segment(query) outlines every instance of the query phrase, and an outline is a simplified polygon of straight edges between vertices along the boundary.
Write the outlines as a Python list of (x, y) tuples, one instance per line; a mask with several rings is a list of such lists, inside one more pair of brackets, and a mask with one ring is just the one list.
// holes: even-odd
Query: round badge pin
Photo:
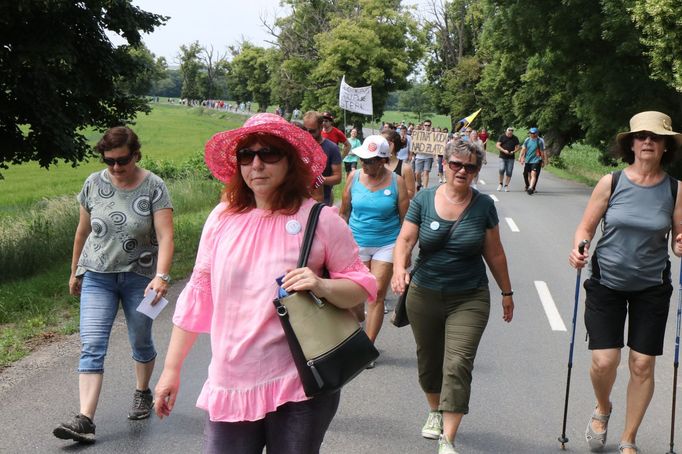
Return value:
[(296, 220), (291, 220), (286, 223), (286, 230), (290, 235), (294, 235), (299, 233), (301, 230), (301, 224)]
[(389, 196), (391, 195), (391, 191), (388, 189), (386, 189), (383, 191), (384, 195)]
[(435, 231), (439, 229), (440, 225), (438, 221), (434, 221), (430, 223), (430, 228)]

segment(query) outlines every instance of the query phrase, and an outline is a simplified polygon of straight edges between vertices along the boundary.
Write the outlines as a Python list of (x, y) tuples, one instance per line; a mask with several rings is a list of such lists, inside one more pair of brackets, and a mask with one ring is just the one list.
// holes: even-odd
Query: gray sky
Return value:
[[(145, 35), (143, 39), (148, 48), (157, 56), (164, 56), (170, 66), (177, 64), (176, 58), (180, 46), (195, 41), (207, 46), (213, 45), (216, 52), (224, 53), (228, 46), (247, 40), (257, 45), (268, 47), (267, 40), (272, 38), (261, 24), (260, 16), (267, 18), (267, 23), (273, 23), (275, 17), (282, 17), (288, 15), (288, 8), (279, 7), (280, 0), (133, 0), (133, 4), (145, 11), (170, 16), (165, 26), (159, 27), (151, 34)], [(429, 0), (406, 0), (404, 4), (428, 4)], [(115, 36), (110, 36), (115, 45), (124, 42)]]

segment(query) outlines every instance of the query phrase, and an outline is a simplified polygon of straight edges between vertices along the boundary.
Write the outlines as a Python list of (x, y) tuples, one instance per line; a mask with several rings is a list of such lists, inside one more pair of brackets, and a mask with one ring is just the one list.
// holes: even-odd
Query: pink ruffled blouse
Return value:
[[(276, 278), (296, 267), (308, 215), (315, 201), (306, 200), (296, 215), (287, 216), (257, 209), (242, 214), (228, 214), (224, 203), (219, 204), (212, 212), (205, 223), (191, 279), (179, 297), (172, 322), (188, 332), (210, 333), (212, 356), (207, 378), (196, 405), (208, 411), (211, 421), (257, 421), (284, 403), (303, 401), (306, 397), (272, 301), (277, 293)], [(314, 272), (321, 274), (325, 266), (333, 279), (348, 278), (363, 287), (372, 302), (376, 297), (376, 280), (358, 257), (358, 248), (347, 225), (339, 216), (337, 208), (324, 208), (321, 212), (308, 265)]]

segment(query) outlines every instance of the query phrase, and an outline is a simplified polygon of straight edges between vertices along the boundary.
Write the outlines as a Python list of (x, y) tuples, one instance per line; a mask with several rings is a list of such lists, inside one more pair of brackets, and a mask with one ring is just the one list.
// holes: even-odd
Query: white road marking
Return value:
[(566, 327), (560, 315), (547, 285), (544, 281), (534, 281), (535, 286), (552, 330), (555, 331), (566, 331)]
[(495, 195), (491, 194), (488, 196), (495, 202), (499, 202), (499, 200)]
[(520, 232), (519, 228), (517, 226), (511, 217), (506, 217), (505, 219), (509, 227), (512, 232)]
[(478, 183), (479, 183), (483, 185), (487, 184), (486, 183), (484, 180), (480, 179), (479, 178)]

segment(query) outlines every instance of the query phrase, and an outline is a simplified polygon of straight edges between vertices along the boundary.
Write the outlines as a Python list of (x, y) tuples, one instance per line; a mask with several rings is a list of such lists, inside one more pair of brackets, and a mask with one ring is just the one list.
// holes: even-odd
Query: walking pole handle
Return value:
[(584, 239), (579, 243), (578, 250), (580, 254), (583, 254), (585, 249), (586, 245), (588, 245), (590, 241), (586, 239)]

